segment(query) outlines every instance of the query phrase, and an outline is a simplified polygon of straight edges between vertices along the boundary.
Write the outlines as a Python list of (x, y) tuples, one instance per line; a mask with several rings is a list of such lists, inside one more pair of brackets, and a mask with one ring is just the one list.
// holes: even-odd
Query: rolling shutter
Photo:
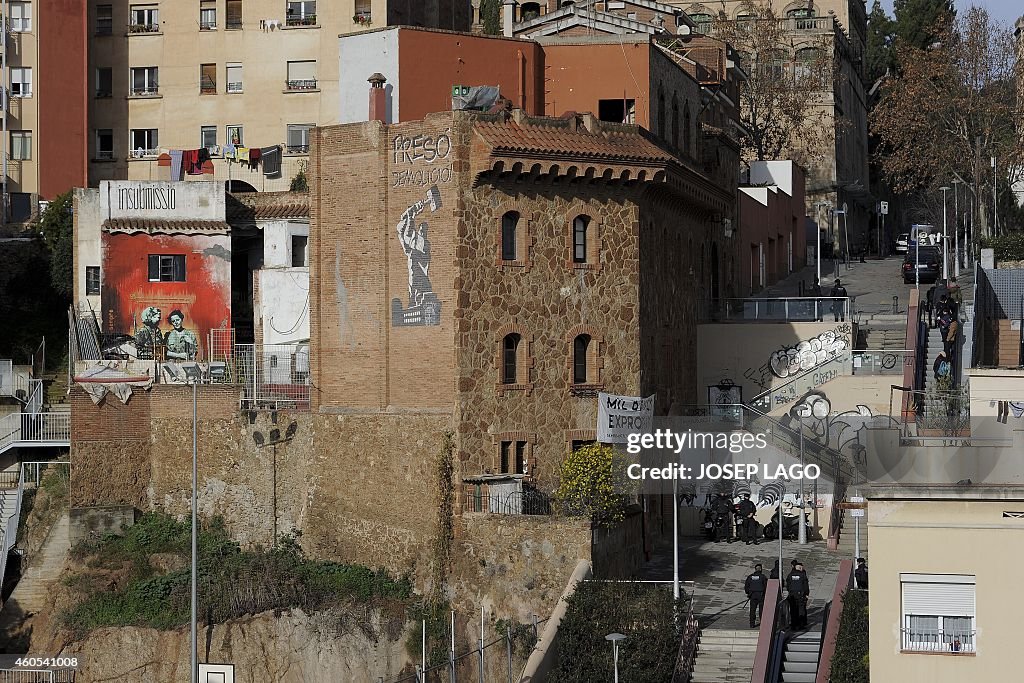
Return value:
[(903, 609), (904, 615), (925, 615), (975, 617), (975, 584), (973, 576), (953, 575), (901, 575), (902, 589)]

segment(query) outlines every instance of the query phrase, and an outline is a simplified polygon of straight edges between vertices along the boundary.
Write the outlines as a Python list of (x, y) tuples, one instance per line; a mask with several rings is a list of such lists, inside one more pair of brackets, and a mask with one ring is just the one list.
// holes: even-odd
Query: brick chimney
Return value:
[(371, 85), (369, 92), (369, 110), (368, 121), (379, 121), (383, 123), (388, 123), (387, 118), (387, 105), (386, 90), (384, 86), (386, 79), (381, 73), (374, 73), (369, 77), (368, 81)]

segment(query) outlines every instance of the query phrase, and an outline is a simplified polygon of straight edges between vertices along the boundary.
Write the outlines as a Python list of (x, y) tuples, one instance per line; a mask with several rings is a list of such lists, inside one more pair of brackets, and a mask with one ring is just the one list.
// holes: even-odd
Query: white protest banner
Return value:
[(597, 441), (601, 443), (627, 443), (628, 434), (653, 431), (653, 420), (655, 395), (645, 398), (613, 395), (599, 392)]

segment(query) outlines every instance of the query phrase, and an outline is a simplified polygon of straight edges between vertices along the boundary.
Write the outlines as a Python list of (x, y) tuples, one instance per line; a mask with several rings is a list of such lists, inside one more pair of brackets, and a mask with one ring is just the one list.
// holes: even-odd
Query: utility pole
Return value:
[(993, 206), (993, 214), (992, 223), (993, 227), (992, 236), (994, 237), (998, 236), (998, 220), (997, 197), (997, 163), (996, 158), (994, 155), (991, 159), (991, 163), (993, 178), (992, 194)]
[(943, 186), (939, 188), (942, 192), (943, 200), (943, 223), (942, 246), (942, 275), (943, 281), (948, 282), (948, 256), (947, 222), (946, 193), (951, 189), (947, 186)]
[(960, 183), (960, 179), (954, 179), (953, 183), (955, 199), (954, 200), (954, 223), (955, 237), (954, 260), (954, 276), (959, 277), (960, 273), (959, 232), (958, 188)]

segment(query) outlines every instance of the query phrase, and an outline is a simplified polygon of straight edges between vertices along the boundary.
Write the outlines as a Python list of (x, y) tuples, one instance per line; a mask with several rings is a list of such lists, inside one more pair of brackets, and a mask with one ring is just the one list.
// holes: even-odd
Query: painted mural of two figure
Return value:
[(407, 326), (440, 325), (441, 303), (433, 290), (429, 275), (431, 255), (428, 234), (428, 222), (424, 220), (417, 225), (417, 218), (429, 207), (431, 213), (438, 211), (442, 205), (440, 192), (435, 184), (426, 193), (425, 199), (416, 202), (407, 208), (403, 213), (397, 226), (398, 239), (407, 258), (409, 299), (407, 308), (403, 308), (401, 301), (397, 298), (392, 300), (392, 326)]
[(173, 328), (164, 334), (159, 327), (163, 312), (157, 307), (151, 306), (144, 309), (141, 314), (143, 326), (136, 332), (135, 341), (138, 358), (150, 360), (162, 357), (169, 361), (195, 361), (198, 354), (198, 340), (194, 332), (184, 327), (185, 316), (180, 309), (173, 309), (167, 319)]

